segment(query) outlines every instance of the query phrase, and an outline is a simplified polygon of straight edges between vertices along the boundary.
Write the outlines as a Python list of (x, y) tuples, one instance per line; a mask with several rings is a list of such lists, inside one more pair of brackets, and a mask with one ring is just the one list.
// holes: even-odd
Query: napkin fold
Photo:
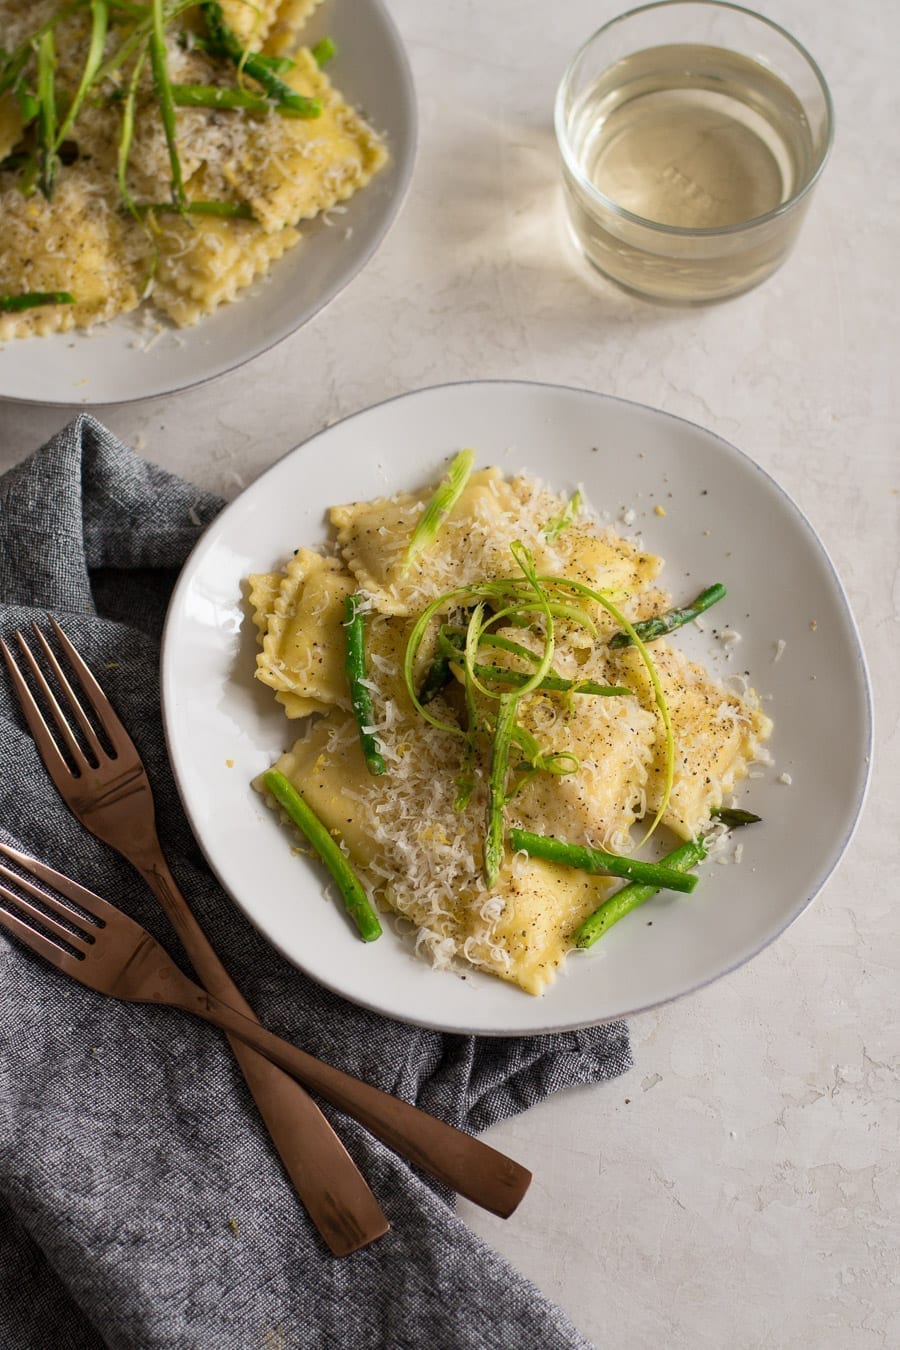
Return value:
[[(174, 1011), (116, 1003), (79, 987), (0, 934), (0, 1345), (16, 1350), (94, 1350), (102, 1345), (130, 1350), (291, 1350), (295, 1347), (540, 1347), (544, 1350), (588, 1345), (560, 1311), (455, 1217), (448, 1192), (428, 1183), (352, 1121), (329, 1111), (393, 1225), (388, 1235), (366, 1250), (338, 1261), (328, 1253), (288, 1184), (222, 1035)], [(425, 1031), (371, 1014), (322, 989), (284, 961), (240, 915), (211, 875), (186, 824), (165, 754), (159, 703), (159, 642), (166, 604), (180, 566), (222, 502), (137, 457), (94, 419), (83, 415), (0, 480), (0, 629), (6, 638), (48, 610), (57, 615), (101, 680), (141, 751), (154, 787), (160, 833), (171, 867), (216, 950), (265, 1025), (314, 1053), (470, 1131), (479, 1131), (563, 1088), (613, 1077), (630, 1067), (627, 1031), (621, 1022), (572, 1034), (518, 1039), (479, 1039)], [(0, 830), (4, 839), (58, 867), (130, 912), (186, 966), (186, 958), (161, 911), (133, 870), (77, 824), (54, 792), (5, 679), (0, 677)], [(513, 1222), (528, 1223), (527, 1200)]]

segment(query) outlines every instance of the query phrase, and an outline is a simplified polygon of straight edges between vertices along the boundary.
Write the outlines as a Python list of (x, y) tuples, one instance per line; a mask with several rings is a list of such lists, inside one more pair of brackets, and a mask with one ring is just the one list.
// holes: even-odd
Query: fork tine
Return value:
[[(32, 884), (0, 864), (0, 877), (13, 884), (16, 889), (4, 886), (0, 880), (0, 895), (37, 923), (57, 940), (81, 953), (96, 940), (81, 930), (75, 934), (53, 917), (53, 913), (61, 913), (70, 923), (77, 924), (80, 917)], [(35, 897), (52, 911), (49, 915), (33, 904), (19, 892)]]
[(72, 771), (63, 756), (6, 642), (0, 639), (0, 649), (23, 714), (48, 770), (55, 782), (71, 782), (73, 778)]
[[(0, 927), (4, 928), (30, 949), (60, 970), (71, 973), (73, 965), (80, 964), (79, 958), (75, 957), (9, 911), (0, 906)], [(15, 895), (0, 883), (0, 897), (13, 904), (17, 903)]]
[(118, 754), (124, 749), (133, 749), (133, 741), (117, 714), (110, 701), (83, 658), (53, 616), (49, 615), (49, 620), (58, 641), (77, 676), (85, 694), (98, 718), (103, 729)]
[(38, 624), (35, 622), (31, 625), (38, 640), (60, 686), (64, 691), (80, 728), (98, 761), (107, 757), (107, 753), (101, 744), (70, 682)]
[[(10, 846), (0, 843), (0, 854), (12, 860), (23, 870), (45, 882), (61, 895), (71, 899), (100, 925), (104, 926), (110, 919), (114, 920), (120, 913), (108, 902), (68, 877), (36, 859)], [(64, 906), (58, 903), (59, 912), (78, 921), (81, 916), (75, 916)], [(42, 900), (45, 893), (40, 892)]]
[(17, 630), (16, 635), (17, 640), (34, 678), (45, 698), (57, 729), (74, 761), (79, 773), (83, 773), (89, 767), (89, 762), (75, 736), (70, 723), (35, 656), (22, 633)]

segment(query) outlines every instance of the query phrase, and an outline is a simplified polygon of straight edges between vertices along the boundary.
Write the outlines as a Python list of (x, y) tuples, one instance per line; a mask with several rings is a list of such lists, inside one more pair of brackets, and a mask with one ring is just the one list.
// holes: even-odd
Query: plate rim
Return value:
[[(416, 88), (409, 56), (398, 25), (387, 7), (386, 0), (368, 0), (391, 35), (398, 59), (404, 101), (409, 110), (408, 144), (401, 159), (397, 161), (396, 185), (383, 220), (351, 269), (327, 291), (324, 298), (305, 318), (282, 329), (261, 347), (248, 355), (230, 358), (214, 371), (149, 393), (80, 401), (54, 397), (35, 399), (4, 393), (0, 386), (0, 402), (22, 407), (71, 409), (80, 413), (95, 408), (117, 408), (175, 396), (201, 388), (261, 358), (320, 316), (362, 272), (382, 246), (396, 223), (409, 193), (418, 153), (420, 122)], [(77, 336), (88, 337), (86, 330), (70, 330), (67, 334), (53, 335), (71, 338)], [(243, 298), (239, 296), (229, 307), (239, 305)], [(128, 315), (116, 315), (109, 323)], [(40, 342), (40, 337), (21, 340)]]
[[(160, 681), (162, 716), (167, 752), (178, 794), (192, 833), (212, 873), (238, 911), (287, 962), (305, 976), (337, 996), (378, 1015), (447, 1034), (474, 1035), (495, 1038), (568, 1033), (615, 1022), (674, 1003), (708, 987), (745, 966), (774, 944), (812, 905), (821, 894), (852, 843), (867, 800), (872, 776), (874, 737), (874, 710), (871, 677), (859, 628), (845, 588), (828, 549), (804, 511), (772, 474), (749, 455), (724, 437), (693, 420), (643, 402), (585, 387), (556, 382), (497, 377), (488, 379), (447, 381), (404, 390), (352, 412), (309, 435), (267, 467), (239, 496), (226, 505), (197, 542), (180, 571), (168, 605), (162, 635), (160, 659)], [(562, 1020), (524, 1030), (517, 1026), (490, 1027), (455, 1024), (424, 1016), (411, 1022), (307, 969), (259, 924), (238, 899), (208, 851), (198, 829), (182, 783), (174, 740), (172, 703), (168, 692), (170, 663), (167, 659), (176, 612), (207, 549), (213, 546), (235, 508), (288, 460), (336, 429), (395, 403), (452, 389), (479, 389), (487, 386), (546, 390), (582, 395), (631, 408), (684, 425), (719, 443), (725, 450), (774, 489), (803, 528), (826, 565), (856, 647), (854, 654), (862, 685), (866, 730), (864, 752), (860, 757), (861, 779), (851, 819), (836, 847), (829, 866), (816, 885), (784, 922), (740, 958), (673, 994), (625, 1008), (614, 1014), (597, 1019)], [(534, 999), (535, 1005), (544, 1006), (544, 1000)]]

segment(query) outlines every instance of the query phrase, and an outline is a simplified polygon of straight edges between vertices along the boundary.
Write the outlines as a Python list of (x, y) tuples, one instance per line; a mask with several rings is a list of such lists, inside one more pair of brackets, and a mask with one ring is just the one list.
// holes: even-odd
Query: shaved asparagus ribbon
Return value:
[[(492, 745), (488, 785), (488, 818), (484, 856), (485, 876), (490, 886), (496, 878), (502, 853), (502, 809), (508, 798), (506, 790), (510, 746), (518, 744), (533, 771), (574, 772), (580, 767), (576, 756), (543, 755), (532, 737), (534, 754), (530, 759), (523, 741), (524, 730), (515, 722), (515, 709), (520, 699), (540, 687), (550, 676), (555, 647), (554, 618), (558, 615), (583, 624), (596, 636), (598, 629), (584, 607), (566, 600), (567, 595), (591, 600), (607, 611), (634, 645), (648, 673), (665, 736), (665, 761), (661, 802), (638, 848), (655, 832), (667, 808), (674, 780), (674, 739), (666, 699), (656, 668), (636, 630), (606, 594), (569, 578), (538, 576), (529, 550), (519, 541), (510, 546), (522, 575), (457, 588), (434, 599), (420, 615), (409, 638), (404, 659), (404, 678), (412, 704), (433, 727), (466, 738), (462, 781), (458, 785), (457, 803), (467, 804), (473, 788), (474, 727), (472, 690), (500, 703), (492, 731)], [(414, 681), (417, 654), (432, 622), (452, 607), (470, 610), (464, 642), (457, 664), (462, 667), (470, 726), (466, 729), (429, 710), (424, 704), (434, 696), (431, 686), (418, 694)], [(526, 613), (541, 613), (544, 622), (543, 647), (540, 655), (487, 631), (505, 620), (512, 623)], [(482, 665), (477, 658), (480, 643), (487, 639), (514, 652), (526, 652), (534, 664), (531, 672), (513, 672), (509, 679), (501, 668)], [(506, 688), (489, 688), (489, 680)], [(569, 693), (579, 690), (574, 683)]]

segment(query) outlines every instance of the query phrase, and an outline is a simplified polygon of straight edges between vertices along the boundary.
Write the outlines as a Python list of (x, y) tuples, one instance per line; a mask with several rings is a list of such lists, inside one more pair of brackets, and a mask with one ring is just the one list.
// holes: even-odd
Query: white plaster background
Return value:
[[(406, 389), (450, 380), (513, 376), (585, 386), (657, 406), (701, 423), (736, 443), (774, 474), (809, 516), (835, 560), (859, 621), (875, 685), (878, 751), (868, 806), (853, 845), (816, 905), (773, 947), (743, 970), (681, 1003), (634, 1019), (636, 1070), (610, 1086), (572, 1091), (491, 1132), (493, 1141), (533, 1167), (537, 1179), (520, 1212), (506, 1225), (465, 1204), (466, 1219), (564, 1308), (592, 1342), (612, 1349), (873, 1350), (900, 1346), (900, 1205), (898, 820), (900, 572), (900, 396), (900, 79), (900, 7), (891, 0), (760, 0), (758, 7), (808, 45), (829, 78), (837, 107), (838, 140), (794, 256), (773, 280), (742, 298), (701, 310), (666, 310), (628, 297), (591, 274), (574, 257), (560, 229), (551, 110), (554, 87), (570, 53), (589, 32), (623, 7), (619, 0), (565, 0), (549, 9), (527, 0), (389, 0), (412, 57), (423, 120), (418, 164), (406, 209), (376, 259), (327, 311), (280, 347), (242, 370), (194, 392), (99, 414), (148, 457), (228, 496), (325, 423)], [(0, 468), (17, 461), (68, 419), (64, 411), (0, 404)]]

